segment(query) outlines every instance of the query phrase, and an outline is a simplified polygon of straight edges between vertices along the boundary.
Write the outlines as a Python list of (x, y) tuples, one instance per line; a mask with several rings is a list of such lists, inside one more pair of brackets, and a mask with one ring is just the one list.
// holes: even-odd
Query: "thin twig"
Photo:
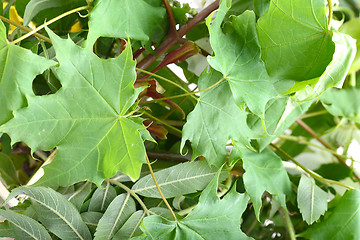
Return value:
[(143, 114), (156, 121), (161, 123), (168, 128), (172, 130), (174, 131), (172, 132), (175, 132), (177, 136), (181, 137), (182, 136), (182, 132), (181, 130), (170, 125), (158, 118), (154, 116), (149, 113), (144, 111)]
[(171, 35), (176, 38), (179, 38), (178, 33), (176, 29), (176, 22), (174, 14), (168, 0), (163, 0), (163, 3), (166, 9), (168, 15), (170, 26), (169, 31), (169, 35)]
[(115, 180), (111, 179), (109, 179), (109, 182), (113, 184), (118, 186), (123, 189), (136, 199), (143, 209), (146, 214), (149, 215), (150, 215), (150, 212), (144, 203), (139, 197), (137, 194), (136, 194), (129, 188), (125, 185)]
[[(187, 93), (191, 92), (180, 85), (170, 80), (159, 75), (136, 67), (136, 71), (139, 71), (146, 74), (162, 80), (171, 84), (179, 88), (185, 92)], [(195, 99), (197, 99), (193, 96), (191, 96)]]
[(329, 179), (324, 178), (316, 173), (308, 169), (301, 164), (297, 161), (291, 156), (286, 152), (274, 144), (271, 143), (270, 146), (271, 146), (281, 153), (286, 157), (293, 162), (303, 170), (311, 176), (321, 182), (328, 184), (333, 184), (338, 185), (344, 187), (348, 189), (354, 189), (353, 187), (343, 183)]
[(157, 181), (155, 177), (154, 173), (152, 169), (151, 164), (147, 155), (146, 154), (146, 159), (150, 173), (156, 186), (156, 187), (164, 202), (170, 211), (175, 221), (177, 221), (177, 218), (174, 212), (169, 204), (167, 200), (163, 194)]
[(88, 10), (89, 8), (89, 6), (81, 6), (83, 7), (79, 7), (66, 12), (54, 18), (47, 22), (46, 22), (30, 32), (17, 39), (12, 42), (12, 44), (16, 44), (16, 43), (20, 42), (30, 36), (35, 34), (37, 32), (44, 28), (44, 27), (49, 25), (54, 22), (58, 21), (58, 20), (71, 14), (77, 12), (84, 10)]
[[(295, 121), (306, 131), (312, 136), (316, 139), (326, 148), (332, 150), (334, 150), (329, 144), (319, 137), (313, 129), (304, 122), (302, 120), (298, 119)], [(335, 154), (332, 155), (343, 165), (347, 167), (349, 167), (346, 163), (342, 158)], [(355, 172), (353, 172), (353, 175), (356, 180), (360, 180), (358, 176), (357, 176)]]
[(331, 27), (331, 23), (333, 16), (333, 5), (331, 0), (327, 0), (328, 5), (329, 9), (328, 24), (329, 30)]
[(226, 79), (224, 78), (221, 79), (217, 82), (210, 86), (204, 89), (194, 92), (187, 93), (173, 96), (166, 97), (152, 100), (151, 101), (147, 101), (147, 103), (150, 103), (159, 101), (168, 99), (172, 99), (186, 96), (193, 95), (203, 92), (204, 92), (211, 89), (215, 87), (221, 83)]
[[(27, 32), (31, 32), (33, 30), (29, 28), (21, 25), (11, 20), (0, 15), (0, 19), (3, 21), (15, 26), (16, 27), (22, 30)], [(47, 42), (52, 43), (50, 39), (49, 38), (42, 35), (38, 33), (34, 33), (33, 35)]]
[(178, 38), (175, 37), (170, 35), (155, 49), (155, 54), (153, 55), (149, 55), (139, 62), (137, 65), (138, 68), (145, 69), (149, 67), (152, 63), (156, 61), (157, 58), (166, 52), (172, 47), (180, 42), (179, 39), (185, 35), (192, 29), (196, 26), (208, 16), (212, 11), (216, 10), (219, 6), (219, 0), (216, 0), (215, 2), (207, 7), (199, 13), (191, 20), (178, 31)]

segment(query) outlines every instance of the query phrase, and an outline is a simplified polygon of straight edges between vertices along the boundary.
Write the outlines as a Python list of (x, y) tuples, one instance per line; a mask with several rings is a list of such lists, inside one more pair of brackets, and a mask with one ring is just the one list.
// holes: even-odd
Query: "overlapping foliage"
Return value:
[[(355, 0), (340, 0), (340, 7), (330, 1), (292, 0), (229, 0), (215, 1), (198, 13), (188, 5), (166, 0), (101, 0), (93, 1), (18, 0), (5, 3), (0, 19), (0, 125), (1, 149), (0, 156), (1, 196), (4, 201), (1, 211), (0, 236), (19, 239), (287, 239), (302, 237), (310, 239), (359, 239), (359, 165), (351, 154), (351, 149), (359, 140), (359, 51), (359, 2)], [(16, 10), (16, 22), (23, 17), (23, 23), (10, 34), (9, 23), (16, 24), (8, 13)], [(25, 35), (29, 24), (40, 26), (37, 34)], [(177, 63), (185, 75), (185, 79), (170, 66)], [(202, 73), (196, 70), (202, 63)]]

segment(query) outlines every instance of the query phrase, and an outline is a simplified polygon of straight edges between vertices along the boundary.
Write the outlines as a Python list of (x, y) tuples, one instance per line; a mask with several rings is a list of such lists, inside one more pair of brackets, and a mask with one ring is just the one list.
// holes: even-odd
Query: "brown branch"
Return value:
[[(316, 139), (326, 148), (333, 151), (335, 150), (326, 142), (318, 136), (318, 135), (313, 129), (300, 119), (296, 120), (296, 122), (307, 132)], [(332, 154), (339, 162), (341, 164), (347, 167), (349, 167), (346, 163), (342, 157), (336, 154)], [(353, 175), (355, 179), (359, 181), (360, 180), (358, 176), (357, 176), (355, 172), (353, 172)]]
[(176, 29), (176, 23), (175, 19), (174, 14), (170, 5), (168, 1), (169, 0), (163, 0), (163, 3), (166, 9), (168, 15), (170, 26), (169, 32), (168, 34), (169, 36), (173, 36), (174, 38), (178, 38), (178, 33)]
[[(219, 6), (219, 0), (217, 0), (212, 4), (199, 13), (191, 20), (178, 31), (178, 37), (175, 37), (171, 35), (168, 35), (164, 42), (161, 43), (155, 50), (155, 54), (153, 55), (149, 55), (139, 62), (137, 65), (138, 68), (146, 69), (147, 68), (154, 62), (155, 62), (157, 58), (166, 52), (173, 46), (177, 44), (181, 43), (181, 39), (178, 39), (184, 36), (186, 34), (193, 28), (209, 15), (212, 11), (216, 10)], [(136, 73), (140, 74), (140, 71)]]

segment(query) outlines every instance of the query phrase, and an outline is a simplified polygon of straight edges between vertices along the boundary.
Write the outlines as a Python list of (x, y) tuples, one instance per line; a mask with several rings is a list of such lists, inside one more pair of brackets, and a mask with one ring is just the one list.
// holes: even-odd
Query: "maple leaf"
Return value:
[(12, 112), (13, 111), (25, 106), (26, 102), (25, 95), (31, 96), (35, 96), (32, 87), (32, 82), (34, 78), (48, 68), (56, 63), (32, 53), (31, 51), (9, 43), (7, 42), (6, 29), (2, 21), (0, 21), (0, 60), (1, 64), (0, 73), (0, 102), (1, 106), (0, 117), (0, 125), (5, 123), (13, 117)]
[[(227, 154), (226, 143), (231, 139), (235, 140), (245, 146), (250, 147), (250, 139), (256, 135), (251, 131), (246, 122), (248, 114), (245, 110), (242, 110), (236, 105), (228, 83), (224, 81), (213, 88), (202, 93), (198, 102), (195, 108), (188, 116), (186, 124), (184, 125), (181, 146), (182, 150), (186, 141), (190, 139), (193, 150), (193, 159), (199, 156), (204, 156), (210, 164), (219, 167), (224, 163)], [(209, 71), (205, 70), (200, 77), (199, 82), (199, 89), (204, 89), (214, 84), (222, 79), (222, 74), (210, 68)]]
[(1, 127), (0, 130), (9, 134), (13, 142), (22, 141), (28, 144), (34, 152), (38, 149), (47, 150), (57, 147), (57, 153), (52, 162), (44, 167), (45, 175), (35, 184), (66, 186), (87, 179), (100, 185), (104, 178), (112, 177), (119, 170), (134, 179), (138, 179), (142, 163), (146, 162), (143, 141), (152, 139), (143, 124), (141, 118), (128, 116), (128, 111), (132, 107), (143, 88), (134, 89), (133, 85), (136, 78), (135, 63), (132, 59), (130, 43), (121, 55), (113, 59), (101, 60), (91, 50), (78, 47), (69, 39), (61, 39), (51, 31), (47, 29), (54, 46), (59, 65), (56, 71), (62, 85), (61, 89), (53, 95), (43, 96), (27, 96), (28, 107), (15, 112), (13, 119)]
[(229, 83), (235, 102), (242, 110), (247, 106), (251, 112), (262, 118), (264, 113), (266, 104), (270, 99), (280, 95), (284, 91), (291, 87), (292, 82), (278, 79), (271, 79), (267, 72), (264, 64), (261, 59), (261, 50), (256, 29), (256, 18), (254, 12), (247, 11), (240, 15), (231, 18), (231, 22), (226, 22), (226, 28), (221, 27), (230, 6), (227, 6), (227, 1), (222, 1), (218, 12), (215, 21), (210, 25), (210, 16), (207, 21), (210, 33), (210, 42), (216, 56), (208, 57), (208, 62), (213, 68), (222, 73)]

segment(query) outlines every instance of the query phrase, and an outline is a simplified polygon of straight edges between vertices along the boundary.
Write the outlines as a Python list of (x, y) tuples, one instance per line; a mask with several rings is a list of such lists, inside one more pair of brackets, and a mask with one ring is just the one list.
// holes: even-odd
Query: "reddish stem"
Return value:
[[(307, 132), (316, 139), (326, 148), (332, 150), (334, 150), (329, 144), (319, 137), (317, 133), (309, 126), (304, 122), (301, 120), (299, 119), (295, 121), (300, 125), (298, 126), (300, 126)], [(335, 154), (333, 154), (339, 162), (343, 165), (347, 167), (349, 167), (343, 159), (339, 156)], [(354, 172), (353, 174), (354, 178), (357, 180), (359, 180), (359, 178)]]
[[(212, 11), (216, 10), (219, 6), (219, 0), (216, 0), (215, 2), (196, 15), (190, 22), (179, 29), (178, 33), (178, 37), (174, 37), (173, 35), (169, 34), (165, 41), (160, 44), (155, 50), (155, 55), (149, 55), (139, 62), (137, 65), (138, 68), (146, 69), (147, 68), (154, 62), (155, 62), (158, 57), (162, 55), (166, 52), (173, 46), (177, 44), (181, 43), (182, 39), (178, 39), (182, 37), (209, 15)], [(138, 72), (139, 76), (140, 72)]]

